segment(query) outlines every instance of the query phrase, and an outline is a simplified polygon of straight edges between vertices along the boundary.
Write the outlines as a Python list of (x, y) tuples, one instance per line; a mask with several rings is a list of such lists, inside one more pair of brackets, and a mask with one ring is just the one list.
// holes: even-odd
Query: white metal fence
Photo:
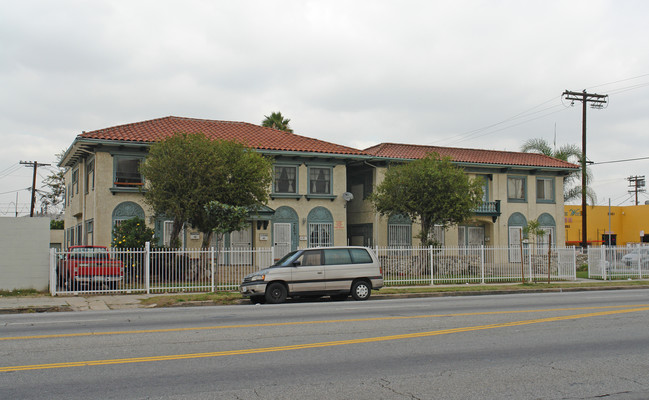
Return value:
[(595, 248), (588, 248), (588, 272), (589, 278), (602, 279), (606, 280), (608, 279), (649, 278), (649, 246), (626, 247), (620, 246), (603, 246)]
[(479, 283), (521, 281), (530, 282), (548, 280), (572, 280), (576, 279), (576, 252), (574, 248), (554, 249), (548, 254), (547, 248), (542, 253), (525, 247), (521, 253), (520, 248), (495, 248), (482, 246), (457, 248), (449, 247), (377, 248), (376, 251), (382, 267), (385, 286), (446, 284), (455, 283)]
[[(148, 247), (141, 249), (108, 249), (108, 253), (98, 258), (74, 258), (71, 251), (51, 250), (50, 288), (53, 295), (81, 292), (90, 293), (148, 293), (207, 292), (221, 290), (237, 290), (244, 276), (273, 264), (275, 248), (207, 249), (152, 249)], [(548, 279), (555, 280), (574, 280), (576, 276), (576, 252), (574, 248), (557, 249), (538, 251), (528, 248), (499, 248), (485, 247), (455, 247), (399, 247), (377, 248), (373, 249), (380, 261), (386, 286), (422, 285), (458, 283), (481, 283), (523, 281), (543, 281)], [(120, 275), (107, 278), (108, 270), (102, 270), (101, 261), (119, 264)], [(71, 272), (76, 266), (79, 271)]]
[[(59, 251), (52, 248), (50, 260), (50, 290), (52, 294), (68, 294), (77, 292), (94, 293), (136, 293), (207, 292), (221, 290), (238, 290), (239, 285), (245, 275), (266, 267), (273, 263), (273, 248), (263, 248), (255, 249), (243, 248), (215, 249), (151, 249), (147, 246), (143, 249), (122, 249), (108, 248), (108, 254), (101, 257), (75, 257), (70, 250)], [(114, 262), (118, 263), (121, 273), (116, 279), (114, 275), (107, 279), (106, 274), (115, 272)], [(114, 263), (112, 268), (103, 267), (107, 262)]]

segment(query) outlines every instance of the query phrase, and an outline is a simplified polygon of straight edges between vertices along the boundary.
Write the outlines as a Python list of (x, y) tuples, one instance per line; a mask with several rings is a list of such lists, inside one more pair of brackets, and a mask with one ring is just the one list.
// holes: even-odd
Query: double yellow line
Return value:
[[(193, 359), (240, 355), (299, 350), (357, 344), (372, 343), (386, 341), (419, 338), (456, 333), (502, 328), (543, 323), (594, 317), (638, 312), (643, 311), (649, 311), (649, 305), (640, 305), (633, 308), (618, 309), (589, 313), (544, 318), (510, 322), (439, 330), (406, 334), (382, 336), (377, 337), (345, 340), (260, 348), (187, 354), (100, 360), (29, 365), (4, 367), (0, 367), (0, 372), (11, 372), (48, 369), (121, 364)], [(370, 320), (402, 318), (400, 317), (388, 317), (386, 318), (376, 318)], [(272, 324), (275, 325), (285, 325), (294, 323)], [(470, 314), (454, 314), (458, 315), (472, 315)]]
[(270, 327), (323, 324), (354, 322), (363, 322), (396, 320), (417, 319), (466, 316), (517, 314), (547, 312), (568, 311), (577, 311), (611, 309), (618, 309), (632, 307), (649, 307), (649, 304), (641, 304), (637, 305), (628, 305), (596, 307), (578, 307), (543, 309), (479, 312), (444, 314), (436, 314), (405, 316), (375, 317), (348, 319), (322, 320), (290, 322), (281, 322), (258, 324), (221, 325), (215, 326), (159, 329), (118, 331), (94, 332), (26, 336), (0, 337), (0, 341), (46, 339), (76, 337), (113, 335), (164, 333), (190, 331), (215, 330), (228, 329)]

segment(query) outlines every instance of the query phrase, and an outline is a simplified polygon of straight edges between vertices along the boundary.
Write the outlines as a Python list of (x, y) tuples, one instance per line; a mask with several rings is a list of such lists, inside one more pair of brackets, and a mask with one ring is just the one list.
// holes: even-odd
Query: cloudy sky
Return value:
[[(295, 133), (362, 149), (381, 142), (392, 142), (517, 151), (527, 138), (542, 138), (551, 143), (581, 145), (581, 104), (561, 101), (564, 90), (609, 94), (607, 109), (588, 109), (588, 158), (595, 163), (592, 167), (599, 204), (630, 205), (627, 176), (649, 174), (649, 159), (602, 164), (598, 163), (649, 157), (649, 54), (647, 50), (649, 1), (494, 1), (380, 1), (202, 1), (2, 0), (0, 10), (0, 216), (13, 216), (17, 207), (20, 216), (29, 212), (32, 169), (19, 164), (20, 160), (55, 164), (57, 152), (67, 148), (79, 133), (168, 115), (259, 123), (274, 110), (288, 116)], [(39, 181), (50, 172), (39, 168)], [(642, 204), (649, 195), (640, 194)]]

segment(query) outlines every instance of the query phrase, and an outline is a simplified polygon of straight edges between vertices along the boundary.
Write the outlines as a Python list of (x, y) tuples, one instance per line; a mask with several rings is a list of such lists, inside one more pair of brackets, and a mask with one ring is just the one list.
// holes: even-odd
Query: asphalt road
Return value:
[(0, 399), (374, 399), (649, 399), (649, 290), (533, 294), (334, 302), (326, 301), (297, 302), (279, 305), (249, 305), (97, 312), (0, 315)]

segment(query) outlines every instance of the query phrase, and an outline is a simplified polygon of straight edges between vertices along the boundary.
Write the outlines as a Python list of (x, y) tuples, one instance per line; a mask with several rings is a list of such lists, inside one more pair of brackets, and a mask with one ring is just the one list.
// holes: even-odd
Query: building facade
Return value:
[[(113, 226), (132, 217), (141, 217), (154, 229), (158, 246), (168, 245), (173, 222), (163, 216), (156, 216), (144, 200), (147, 183), (138, 171), (151, 145), (177, 133), (202, 133), (213, 139), (236, 140), (273, 159), (273, 180), (268, 204), (259, 212), (250, 216), (250, 227), (228, 235), (220, 245), (243, 248), (274, 247), (276, 257), (300, 247), (341, 245), (390, 246), (417, 245), (418, 225), (397, 216), (387, 218), (377, 215), (367, 197), (382, 180), (390, 163), (411, 161), (432, 152), (449, 157), (469, 175), (484, 178), (484, 201), (471, 221), (446, 231), (436, 229), (436, 241), (449, 246), (508, 246), (517, 244), (520, 239), (519, 233), (529, 220), (538, 218), (554, 244), (564, 242), (563, 213), (563, 178), (579, 166), (536, 154), (384, 143), (365, 150), (356, 149), (248, 123), (175, 117), (167, 117), (81, 133), (74, 141), (59, 164), (66, 168), (65, 239), (65, 246), (85, 244), (110, 246)], [(180, 235), (183, 247), (200, 247), (203, 237), (188, 226)]]
[(564, 243), (563, 213), (563, 179), (579, 166), (539, 154), (388, 143), (383, 143), (364, 150), (375, 157), (371, 162), (350, 165), (349, 191), (355, 196), (349, 205), (348, 217), (350, 241), (355, 244), (387, 246), (403, 246), (418, 245), (419, 226), (404, 218), (394, 217), (386, 218), (376, 214), (368, 200), (358, 201), (356, 199), (366, 199), (373, 185), (380, 184), (390, 163), (400, 163), (422, 158), (431, 153), (436, 153), (443, 157), (450, 157), (451, 161), (473, 178), (480, 178), (484, 181), (482, 206), (476, 210), (474, 218), (467, 222), (444, 231), (440, 227), (434, 231), (435, 241), (443, 245), (463, 247), (472, 246), (510, 247), (519, 245), (523, 229), (529, 220), (538, 220), (542, 229), (546, 232), (538, 244), (543, 247), (551, 240), (553, 246)]

